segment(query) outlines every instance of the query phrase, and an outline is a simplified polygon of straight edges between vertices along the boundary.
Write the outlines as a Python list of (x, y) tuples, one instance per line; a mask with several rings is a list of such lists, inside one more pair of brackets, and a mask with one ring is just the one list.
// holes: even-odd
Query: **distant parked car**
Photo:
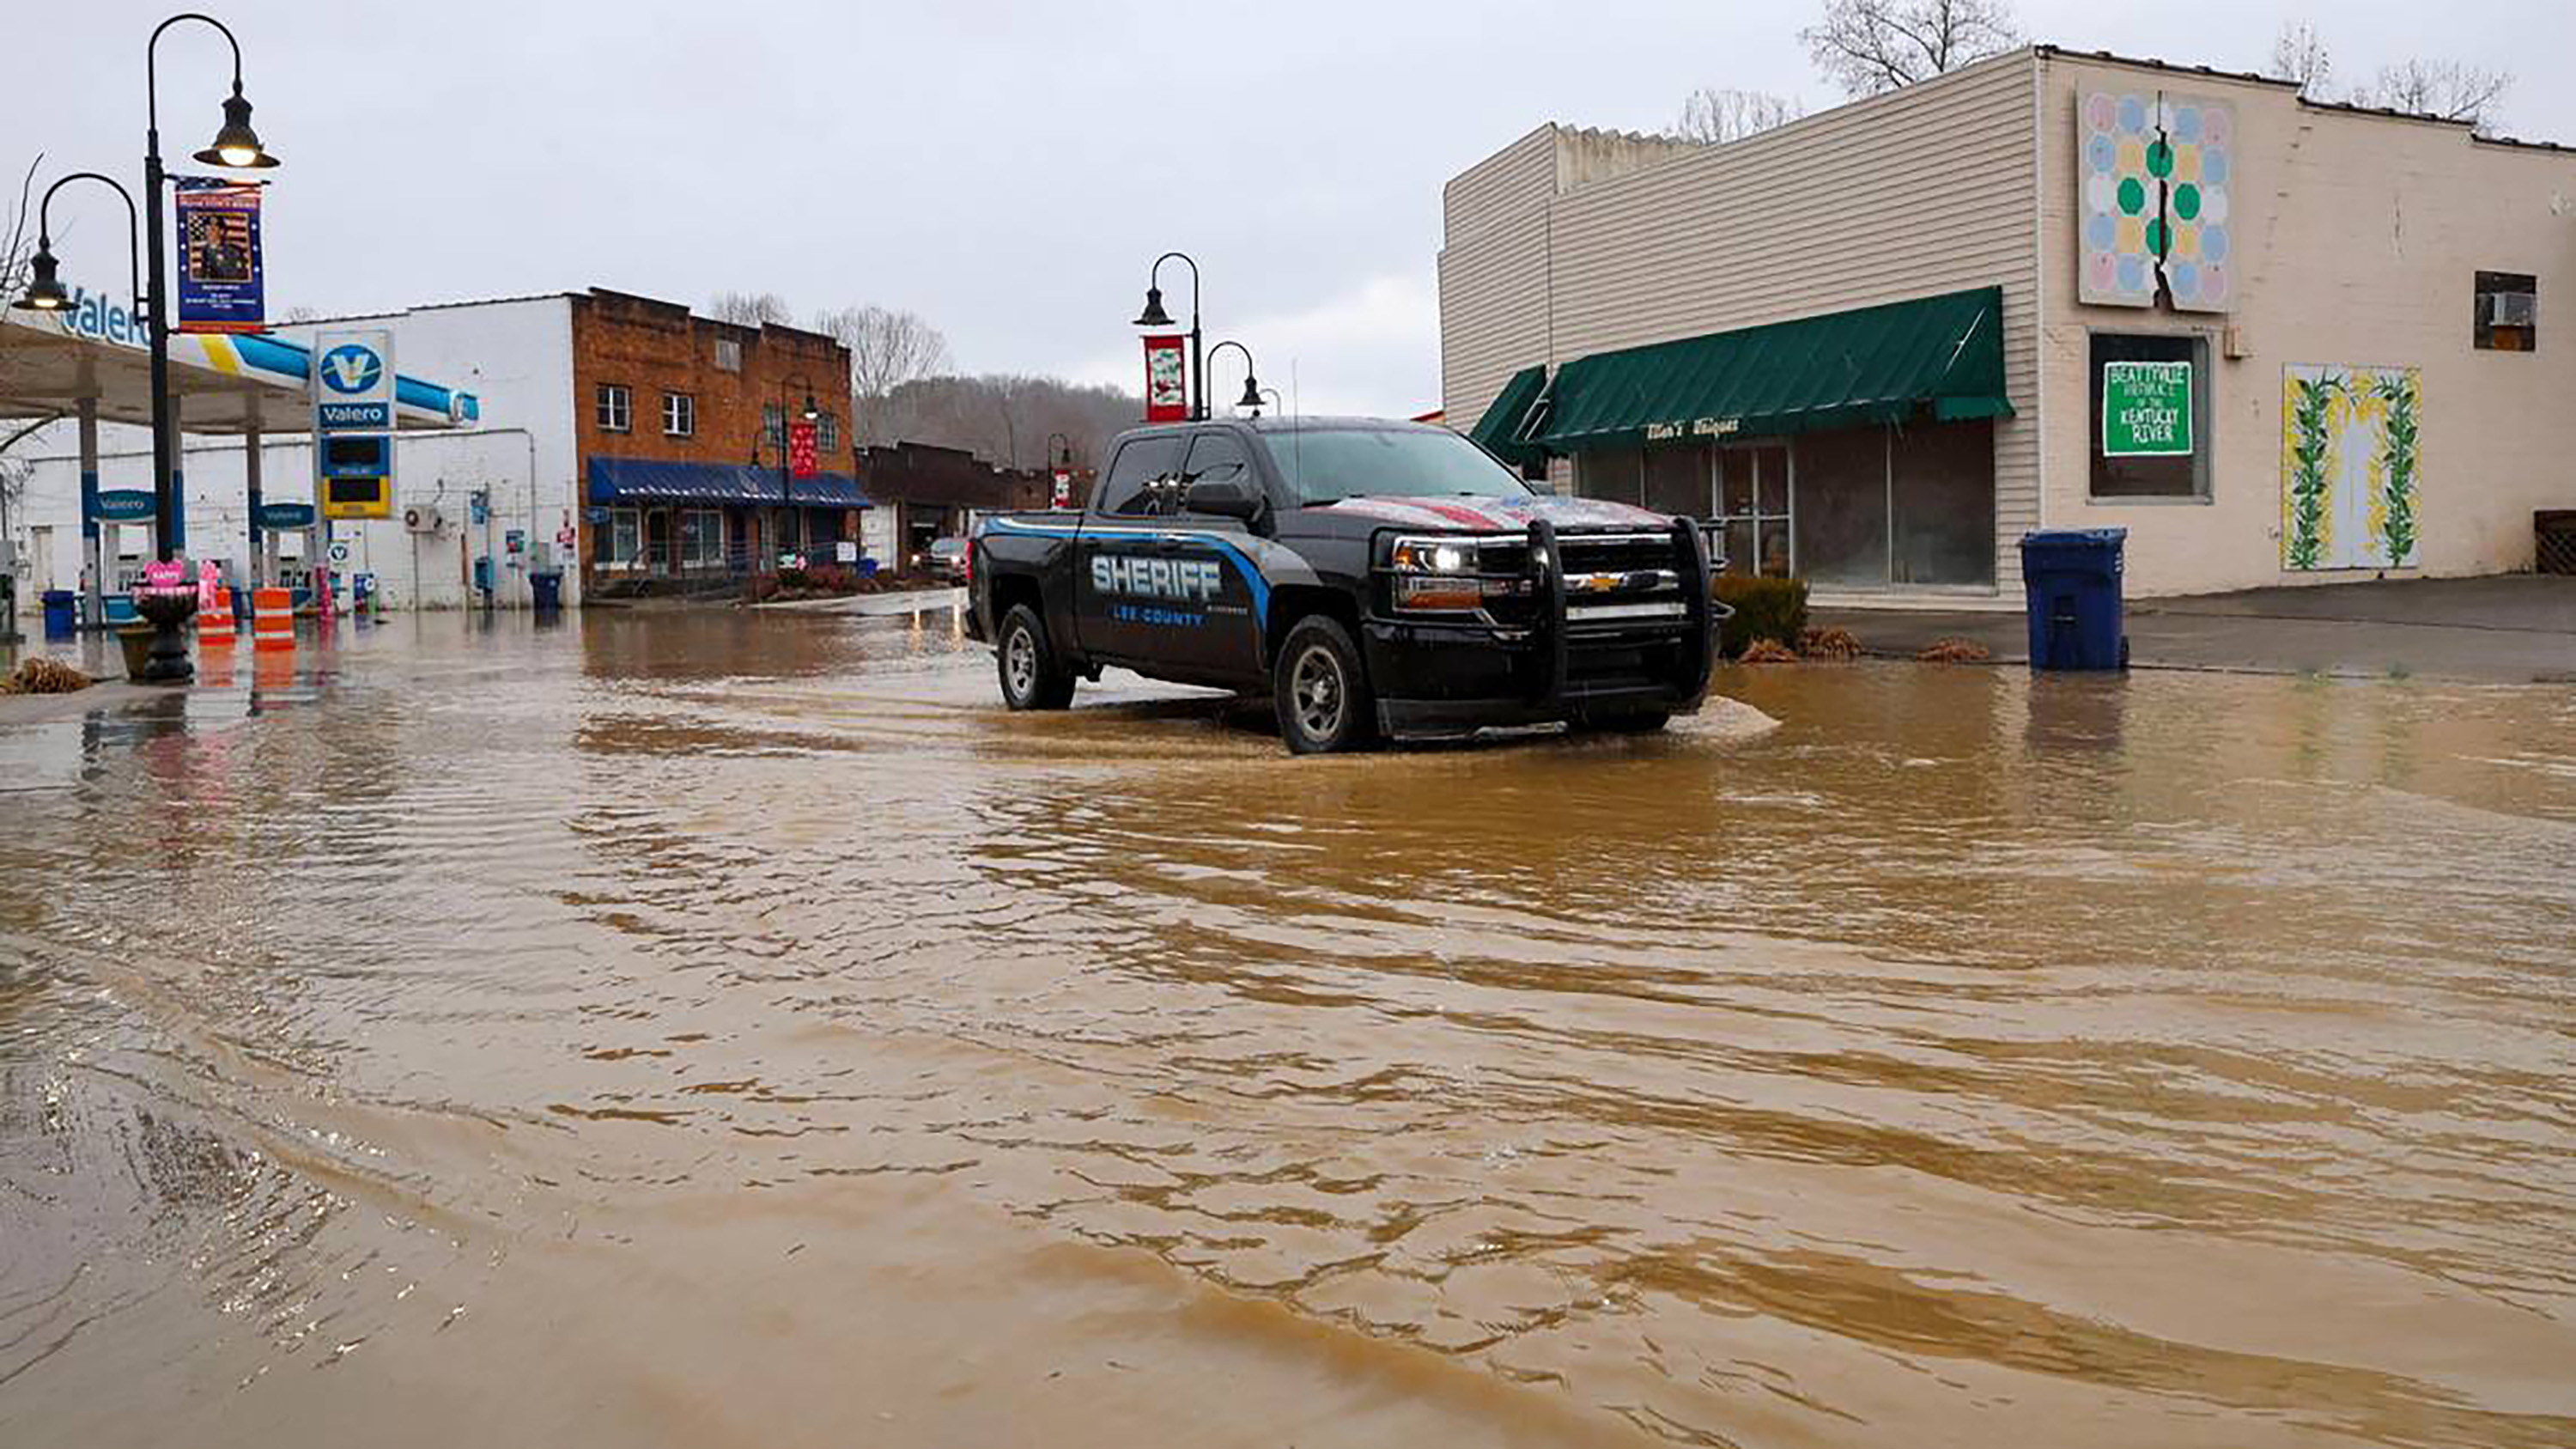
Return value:
[(914, 556), (914, 566), (925, 571), (935, 578), (963, 582), (967, 576), (968, 539), (951, 536), (935, 539), (926, 550)]

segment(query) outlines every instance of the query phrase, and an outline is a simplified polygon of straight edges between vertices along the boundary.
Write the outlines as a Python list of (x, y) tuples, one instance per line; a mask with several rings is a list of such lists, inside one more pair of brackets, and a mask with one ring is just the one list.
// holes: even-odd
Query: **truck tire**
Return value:
[(1329, 753), (1362, 748), (1375, 737), (1374, 703), (1358, 650), (1345, 627), (1327, 615), (1309, 615), (1291, 629), (1274, 662), (1274, 702), (1284, 744), (1295, 754)]
[(995, 645), (1001, 691), (1006, 704), (1013, 711), (1066, 709), (1075, 690), (1073, 675), (1056, 659), (1038, 612), (1023, 604), (1012, 607), (1003, 617)]

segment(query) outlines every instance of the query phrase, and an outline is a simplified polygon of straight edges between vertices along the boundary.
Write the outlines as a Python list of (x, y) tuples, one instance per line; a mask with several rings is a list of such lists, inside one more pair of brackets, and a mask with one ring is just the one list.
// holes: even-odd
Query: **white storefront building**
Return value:
[(1565, 488), (1727, 519), (1734, 568), (1796, 574), (1835, 594), (2019, 600), (2018, 539), (2033, 528), (2125, 527), (2131, 593), (2166, 594), (2381, 576), (2480, 574), (2534, 567), (2534, 513), (2576, 506), (2576, 336), (2550, 299), (2576, 297), (2576, 151), (2475, 136), (2466, 125), (2308, 102), (2287, 82), (2033, 47), (1721, 146), (1542, 125), (1447, 185), (1440, 290), (1445, 409), (1454, 423)]

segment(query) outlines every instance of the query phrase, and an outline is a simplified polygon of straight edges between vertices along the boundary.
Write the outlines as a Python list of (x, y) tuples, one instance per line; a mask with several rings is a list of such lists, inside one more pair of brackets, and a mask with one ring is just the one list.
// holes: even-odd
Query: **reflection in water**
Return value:
[(1321, 761), (1283, 758), (1254, 707), (1116, 680), (1061, 717), (1007, 717), (952, 622), (597, 612), (562, 623), (401, 619), (155, 708), (0, 733), (0, 1435), (12, 1442), (217, 1441), (827, 1443), (1929, 1443), (2547, 1445), (2576, 1439), (2569, 986), (2576, 908), (2576, 701), (2567, 691), (2178, 675), (2034, 681), (2010, 670), (1861, 666), (1732, 673), (1729, 704), (1653, 740), (1552, 738)]

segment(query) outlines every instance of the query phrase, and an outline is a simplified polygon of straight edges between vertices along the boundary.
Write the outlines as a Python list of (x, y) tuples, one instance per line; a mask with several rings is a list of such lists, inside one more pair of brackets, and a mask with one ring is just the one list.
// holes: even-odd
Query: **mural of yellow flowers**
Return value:
[(2413, 567), (2418, 563), (2421, 395), (2419, 369), (2290, 364), (2283, 373), (2281, 566), (2288, 571)]

